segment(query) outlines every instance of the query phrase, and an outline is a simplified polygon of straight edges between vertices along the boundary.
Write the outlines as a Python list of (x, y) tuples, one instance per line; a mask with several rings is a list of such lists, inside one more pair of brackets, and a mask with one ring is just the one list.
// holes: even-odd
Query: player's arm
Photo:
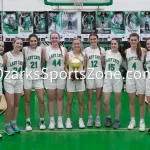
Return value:
[(69, 77), (68, 63), (69, 59), (68, 51), (65, 56), (65, 69), (64, 69), (66, 72)]
[(105, 56), (102, 56), (101, 60), (102, 64), (102, 67), (105, 68)]
[(104, 48), (101, 48), (101, 54), (102, 52), (101, 61), (102, 67), (105, 68), (105, 58), (106, 52)]
[(83, 54), (84, 58), (84, 62), (83, 71), (86, 72), (87, 70), (87, 57), (86, 53)]
[(46, 63), (45, 56), (46, 58), (46, 49), (42, 48), (41, 59), (41, 69), (44, 68), (44, 67)]
[(3, 60), (3, 67), (5, 70), (5, 68), (8, 58), (6, 53), (2, 56)]
[(24, 71), (26, 67), (25, 56), (25, 48), (24, 46), (22, 50), (23, 58), (23, 69)]
[(144, 69), (146, 69), (146, 63), (147, 51), (145, 48), (142, 48), (143, 53), (144, 57)]
[[(128, 66), (127, 63), (127, 59), (125, 60), (123, 59), (121, 64), (123, 68), (127, 70), (128, 69), (127, 66)], [(127, 53), (127, 49), (124, 51), (126, 56)]]

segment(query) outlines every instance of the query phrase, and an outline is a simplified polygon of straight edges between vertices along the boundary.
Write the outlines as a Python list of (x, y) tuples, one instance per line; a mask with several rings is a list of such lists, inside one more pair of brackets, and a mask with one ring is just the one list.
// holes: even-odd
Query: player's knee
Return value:
[(7, 107), (11, 109), (13, 109), (15, 104), (11, 102), (12, 103), (7, 103)]
[(78, 100), (78, 104), (81, 105), (83, 105), (83, 100)]
[(61, 97), (57, 97), (57, 101), (63, 101), (63, 97), (59, 96)]
[(92, 102), (92, 96), (90, 96), (92, 95), (88, 96), (88, 101), (91, 102)]
[(40, 99), (39, 102), (40, 105), (43, 105), (44, 103), (44, 99)]
[(96, 96), (96, 100), (100, 102), (101, 100), (100, 96)]
[(130, 100), (130, 105), (135, 105), (135, 100), (130, 99), (132, 100)]
[(119, 100), (114, 103), (117, 105), (121, 104), (120, 103), (120, 100)]
[(30, 104), (30, 99), (26, 99), (25, 102), (26, 104)]
[(139, 102), (140, 106), (144, 106), (145, 102), (146, 101), (141, 101)]
[(104, 100), (104, 105), (109, 105), (109, 100), (105, 99)]
[(72, 104), (72, 100), (68, 100), (67, 105), (71, 106)]

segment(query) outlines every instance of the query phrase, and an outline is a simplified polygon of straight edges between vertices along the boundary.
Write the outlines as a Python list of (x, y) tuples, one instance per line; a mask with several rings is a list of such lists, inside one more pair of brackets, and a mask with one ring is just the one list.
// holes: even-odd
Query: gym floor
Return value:
[[(147, 104), (145, 104), (146, 108), (145, 122), (147, 127), (146, 132), (139, 132), (138, 128), (139, 126), (139, 111), (138, 98), (136, 104), (136, 119), (137, 125), (135, 129), (131, 131), (128, 131), (127, 127), (130, 120), (129, 107), (129, 101), (127, 93), (123, 92), (121, 101), (122, 107), (120, 119), (121, 125), (119, 129), (117, 130), (112, 129), (112, 127), (108, 128), (104, 127), (105, 118), (104, 107), (102, 107), (101, 116), (101, 121), (102, 125), (101, 128), (96, 128), (94, 127), (90, 128), (86, 127), (85, 129), (78, 129), (78, 108), (77, 95), (75, 94), (73, 103), (72, 108), (72, 116), (71, 118), (73, 126), (73, 129), (69, 130), (64, 129), (60, 130), (56, 129), (52, 131), (50, 130), (41, 131), (38, 129), (39, 125), (38, 101), (35, 92), (32, 92), (31, 99), (31, 118), (33, 130), (32, 132), (28, 133), (24, 130), (25, 128), (25, 124), (24, 101), (24, 95), (20, 102), (18, 120), (18, 124), (21, 129), (21, 133), (13, 136), (8, 136), (3, 132), (4, 126), (4, 115), (0, 115), (0, 132), (3, 136), (3, 139), (0, 140), (0, 148), (4, 150), (8, 150), (12, 149), (19, 150), (45, 150), (49, 149), (60, 150), (60, 149), (65, 150), (81, 150), (79, 149), (86, 150), (98, 149), (105, 150), (129, 150), (133, 149), (140, 150), (142, 149), (145, 150), (149, 149), (150, 141), (150, 135), (147, 134), (147, 129), (150, 128), (150, 117)], [(115, 113), (114, 94), (112, 94), (110, 102), (111, 107), (111, 116), (114, 121)], [(46, 109), (45, 114), (45, 118), (47, 129), (49, 122), (49, 115), (48, 117), (46, 94), (44, 96)], [(84, 118), (85, 124), (87, 121), (87, 105), (86, 107), (87, 99), (87, 93), (85, 92), (84, 100), (85, 106)], [(95, 93), (93, 93), (93, 119), (96, 115), (96, 102)], [(64, 108), (64, 116), (63, 114), (64, 123), (65, 125), (66, 116), (66, 112)], [(65, 92), (64, 101), (66, 106), (67, 97)]]

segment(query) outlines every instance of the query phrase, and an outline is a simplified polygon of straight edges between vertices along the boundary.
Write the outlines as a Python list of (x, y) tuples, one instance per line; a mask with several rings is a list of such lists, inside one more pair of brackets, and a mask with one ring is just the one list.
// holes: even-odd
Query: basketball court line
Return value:
[[(124, 132), (128, 131), (131, 132), (136, 131), (140, 132), (139, 129), (140, 128), (134, 128), (133, 130), (129, 130), (126, 128), (122, 128), (118, 129), (109, 129), (111, 130), (105, 129), (62, 129), (58, 130), (60, 129), (50, 130), (46, 129), (48, 130), (33, 130), (30, 132), (24, 131), (26, 130), (21, 130), (21, 133), (65, 133), (63, 132), (67, 133), (68, 132), (69, 133), (74, 132), (72, 133), (77, 132), (82, 132), (80, 133), (87, 132)], [(0, 130), (0, 133), (4, 133), (4, 130)], [(149, 128), (146, 128), (147, 131)]]

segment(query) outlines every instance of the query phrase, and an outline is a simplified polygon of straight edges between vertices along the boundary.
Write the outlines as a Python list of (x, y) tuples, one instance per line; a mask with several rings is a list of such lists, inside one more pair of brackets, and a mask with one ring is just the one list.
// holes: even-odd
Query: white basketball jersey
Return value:
[(0, 57), (0, 82), (2, 79), (2, 77), (3, 73), (2, 75), (3, 69), (3, 60), (1, 56)]
[(25, 71), (27, 72), (31, 72), (31, 78), (30, 76), (26, 79), (33, 79), (33, 80), (38, 78), (37, 74), (38, 75), (41, 75), (41, 59), (42, 49), (39, 45), (36, 49), (32, 49), (29, 47), (25, 47), (23, 48), (23, 52), (25, 60), (25, 65), (26, 63), (25, 67), (26, 65)]
[(83, 52), (81, 52), (83, 53), (78, 56), (74, 55), (73, 51), (71, 51), (67, 54), (69, 55), (69, 59), (68, 64), (69, 62), (68, 66), (69, 64), (69, 71), (72, 71), (73, 70), (70, 65), (70, 61), (74, 58), (77, 58), (81, 60), (82, 64), (81, 68), (78, 70), (81, 71), (83, 70), (84, 62), (84, 58), (83, 54), (84, 56)]
[(50, 47), (46, 47), (46, 54), (47, 70), (46, 72), (56, 71), (57, 72), (64, 71), (65, 54), (65, 48), (63, 47), (62, 46), (60, 51), (60, 49), (55, 50), (53, 49), (49, 46)]
[(110, 50), (107, 50), (106, 52), (105, 61), (106, 63), (105, 72), (108, 71), (114, 72), (119, 71), (120, 66), (122, 63), (122, 57), (120, 53), (121, 52), (117, 52), (115, 53)]
[(128, 71), (143, 71), (143, 64), (144, 60), (143, 51), (142, 52), (142, 56), (140, 61), (138, 58), (136, 52), (132, 52), (130, 47), (128, 50), (127, 48), (126, 55), (126, 56), (128, 64)]
[(6, 65), (7, 69), (7, 71), (9, 71), (8, 77), (10, 77), (10, 78), (14, 76), (15, 77), (17, 77), (16, 74), (18, 75), (22, 73), (23, 65), (23, 55), (21, 51), (20, 54), (18, 56), (14, 56), (11, 51), (9, 52), (6, 53), (6, 54), (8, 58), (7, 61)]
[(101, 57), (106, 55), (104, 54), (106, 53), (104, 49), (102, 48), (98, 49), (100, 48), (93, 49), (90, 47), (88, 47), (84, 50), (87, 56), (87, 73), (92, 71), (90, 70), (92, 69), (88, 69), (91, 68), (95, 70), (93, 71), (92, 75), (95, 75), (97, 71), (102, 71)]

